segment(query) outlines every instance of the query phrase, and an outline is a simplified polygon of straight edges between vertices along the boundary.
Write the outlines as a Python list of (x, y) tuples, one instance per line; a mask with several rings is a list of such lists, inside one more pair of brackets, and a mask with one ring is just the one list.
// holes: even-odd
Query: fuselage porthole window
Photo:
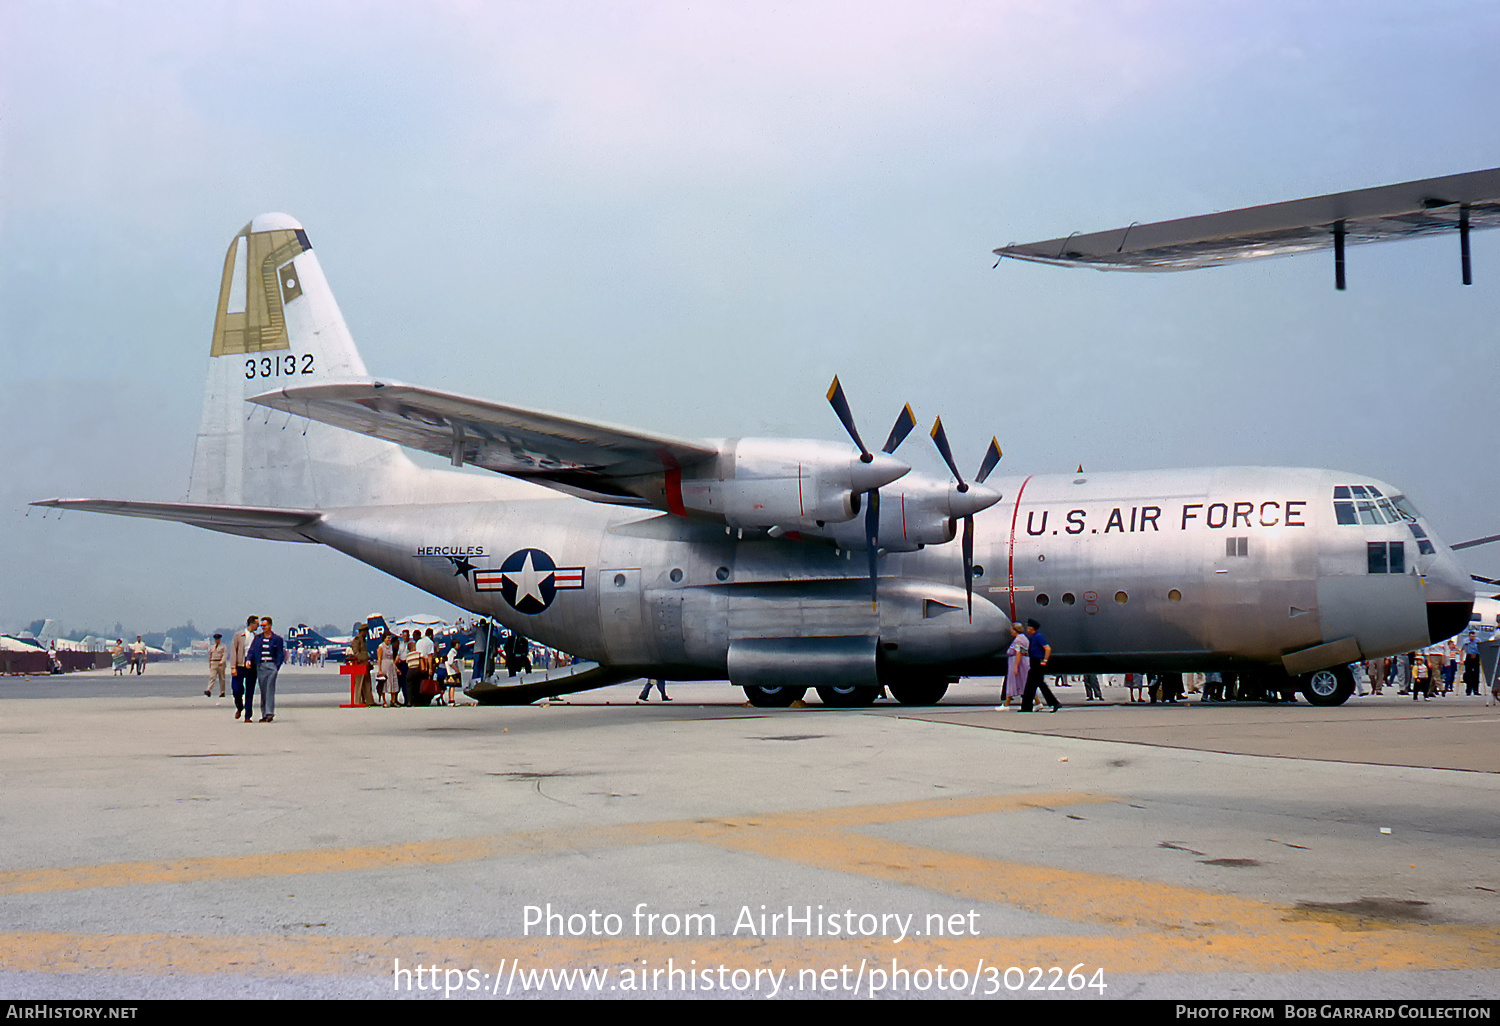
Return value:
[(1050, 597), (1045, 593), (1037, 593), (1035, 600), (1037, 605), (1045, 607), (1050, 604)]
[(1067, 606), (1071, 606), (1075, 604), (1075, 596), (1071, 593), (1064, 593), (1061, 598), (1062, 603)]
[(684, 575), (682, 570), (679, 568), (674, 568), (670, 571), (669, 578), (674, 583), (680, 583), (683, 579)]
[(1117, 591), (1114, 597), (1116, 602), (1122, 605), (1128, 603), (1128, 594), (1124, 591)]
[(1168, 592), (1167, 598), (1172, 602), (1180, 602), (1182, 597), (1181, 591), (1177, 589), (1173, 589)]

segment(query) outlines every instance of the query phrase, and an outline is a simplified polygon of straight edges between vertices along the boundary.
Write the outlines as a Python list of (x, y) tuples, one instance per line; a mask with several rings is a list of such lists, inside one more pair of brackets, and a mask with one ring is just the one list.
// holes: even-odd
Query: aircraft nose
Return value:
[(909, 465), (886, 453), (880, 452), (872, 454), (872, 459), (867, 463), (857, 458), (851, 462), (851, 486), (854, 491), (863, 492), (882, 487), (898, 479), (910, 471)]

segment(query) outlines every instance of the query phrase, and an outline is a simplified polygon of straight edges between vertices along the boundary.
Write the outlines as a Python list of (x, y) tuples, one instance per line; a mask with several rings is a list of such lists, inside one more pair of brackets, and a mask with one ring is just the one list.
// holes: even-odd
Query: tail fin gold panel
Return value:
[[(302, 228), (253, 231), (254, 222), (246, 225), (233, 241), (226, 255), (211, 349), (212, 357), (290, 349), (283, 304), (301, 294), (300, 285), (290, 262), (299, 254), (312, 248)], [(287, 282), (280, 280), (283, 273), (291, 275)]]

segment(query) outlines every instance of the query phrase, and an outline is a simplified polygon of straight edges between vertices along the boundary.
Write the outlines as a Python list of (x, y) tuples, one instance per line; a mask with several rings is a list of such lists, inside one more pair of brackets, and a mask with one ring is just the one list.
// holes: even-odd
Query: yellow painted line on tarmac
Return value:
[(1024, 794), (929, 800), (803, 812), (550, 830), (518, 834), (385, 845), (102, 864), (87, 866), (0, 871), (0, 894), (34, 893), (148, 884), (163, 884), (384, 869), (477, 861), (521, 855), (710, 840), (752, 828), (803, 828), (820, 825), (829, 828), (1011, 811), (1109, 801), (1114, 798), (1084, 794)]
[[(216, 973), (270, 977), (294, 974), (389, 976), (394, 961), (494, 973), (502, 960), (531, 969), (590, 966), (630, 967), (690, 964), (821, 972), (864, 960), (887, 967), (893, 957), (910, 969), (963, 966), (1102, 968), (1108, 973), (1360, 971), (1500, 968), (1500, 932), (1493, 925), (1441, 926), (1384, 923), (1327, 913), (1314, 916), (1272, 903), (1162, 882), (1024, 864), (893, 841), (859, 832), (863, 826), (1058, 807), (1116, 800), (1091, 793), (988, 796), (574, 829), (406, 844), (0, 872), (0, 894), (421, 866), (497, 858), (675, 843), (696, 843), (954, 896), (975, 904), (1002, 904), (1088, 927), (1080, 935), (988, 936), (828, 937), (756, 936), (717, 920), (712, 936), (638, 937), (628, 909), (621, 909), (622, 937), (441, 938), (131, 934), (0, 933), (0, 970), (37, 972)], [(925, 916), (917, 916), (911, 929), (926, 934)]]
[(1040, 914), (1122, 928), (1156, 930), (1189, 929), (1254, 933), (1284, 930), (1284, 913), (1266, 903), (1178, 885), (1012, 862), (922, 847), (845, 831), (769, 831), (748, 831), (712, 840), (715, 845), (819, 868), (839, 870), (956, 896), (975, 902), (1006, 904)]

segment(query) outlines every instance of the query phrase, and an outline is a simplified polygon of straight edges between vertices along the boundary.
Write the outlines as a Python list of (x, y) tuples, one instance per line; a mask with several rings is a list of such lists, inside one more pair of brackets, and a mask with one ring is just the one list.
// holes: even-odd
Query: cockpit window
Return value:
[(1385, 497), (1377, 487), (1366, 485), (1342, 485), (1334, 487), (1334, 510), (1337, 523), (1343, 525), (1375, 525), (1394, 524), (1404, 522), (1415, 523), (1418, 516), (1417, 511), (1403, 495)]

